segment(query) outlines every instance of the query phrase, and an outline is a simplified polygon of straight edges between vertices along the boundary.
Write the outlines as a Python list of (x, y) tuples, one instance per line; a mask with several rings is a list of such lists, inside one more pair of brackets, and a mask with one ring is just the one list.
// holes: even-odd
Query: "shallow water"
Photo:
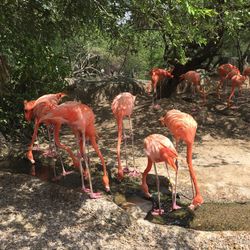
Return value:
[[(238, 231), (243, 230), (250, 231), (250, 202), (240, 203), (236, 202), (226, 203), (205, 203), (200, 207), (194, 211), (192, 211), (188, 208), (188, 204), (183, 203), (180, 198), (176, 202), (183, 207), (181, 209), (170, 212), (171, 204), (171, 196), (170, 192), (165, 190), (161, 195), (161, 206), (164, 210), (164, 214), (160, 216), (153, 216), (150, 211), (157, 206), (156, 192), (154, 191), (152, 200), (145, 199), (140, 188), (140, 179), (135, 179), (125, 178), (123, 182), (119, 183), (114, 179), (111, 178), (111, 183), (112, 197), (115, 203), (129, 212), (131, 211), (127, 207), (132, 205), (139, 208), (141, 212), (145, 214), (145, 218), (153, 223), (167, 225), (176, 225), (197, 230), (210, 231), (220, 231), (229, 230)], [(54, 175), (52, 166), (54, 161), (49, 161), (41, 166), (38, 161), (37, 166), (32, 166), (26, 159), (18, 160), (14, 160), (10, 161), (4, 161), (0, 162), (0, 171), (7, 171), (12, 173), (16, 173), (32, 175), (44, 181), (52, 182), (52, 181)], [(53, 182), (66, 187), (79, 191), (81, 185), (80, 174), (77, 172), (60, 179), (59, 181)], [(101, 171), (97, 170), (93, 175), (93, 187), (103, 190), (101, 182)], [(58, 172), (61, 172), (60, 168), (58, 167)]]

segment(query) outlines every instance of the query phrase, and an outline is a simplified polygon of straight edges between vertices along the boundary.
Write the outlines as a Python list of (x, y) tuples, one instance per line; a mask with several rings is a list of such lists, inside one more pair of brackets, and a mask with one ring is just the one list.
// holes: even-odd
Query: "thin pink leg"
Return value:
[(58, 147), (63, 149), (66, 150), (72, 159), (75, 167), (79, 167), (79, 162), (78, 160), (73, 153), (70, 148), (65, 145), (61, 143), (60, 142), (59, 137), (59, 133), (61, 126), (62, 125), (58, 123), (55, 125), (54, 134), (55, 142)]
[[(86, 155), (85, 148), (86, 150), (86, 142), (85, 135), (85, 131), (82, 132), (83, 148), (83, 155), (85, 163), (86, 168), (88, 172), (89, 182), (90, 188), (90, 192), (89, 194), (90, 198), (95, 199), (99, 198), (101, 197), (101, 193), (94, 193), (93, 190), (91, 175), (89, 167), (88, 162)], [(81, 170), (80, 168), (81, 173), (82, 185), (82, 189), (85, 193), (86, 192), (86, 188), (84, 186), (83, 170), (82, 167), (81, 160), (80, 158), (80, 162)]]
[(177, 188), (177, 184), (178, 168), (178, 163), (176, 159), (176, 164), (177, 168), (175, 176), (175, 183), (174, 190), (172, 187), (172, 210), (176, 210), (182, 208), (176, 204), (176, 192), (177, 194), (176, 190)]
[(102, 180), (106, 191), (108, 192), (110, 191), (109, 180), (108, 176), (105, 162), (102, 154), (100, 150), (99, 149), (98, 145), (97, 145), (95, 136), (91, 136), (90, 139), (90, 141), (94, 149), (101, 161), (103, 168), (103, 176)]
[(137, 177), (141, 175), (142, 174), (138, 171), (137, 170), (135, 164), (134, 148), (134, 137), (133, 130), (132, 121), (130, 117), (129, 116), (129, 121), (131, 133), (132, 141), (132, 150), (133, 164), (133, 168), (135, 169), (128, 174), (133, 177)]
[(154, 162), (154, 168), (156, 177), (157, 193), (158, 203), (159, 207), (158, 209), (154, 209), (151, 213), (156, 216), (157, 215), (161, 215), (165, 212), (163, 211), (165, 210), (161, 209), (160, 196), (160, 188), (159, 179), (157, 171), (156, 165)]
[(124, 176), (123, 170), (121, 164), (120, 150), (121, 146), (122, 134), (122, 117), (120, 117), (117, 119), (118, 129), (118, 136), (117, 151), (118, 167), (118, 180), (124, 179), (123, 178), (123, 174)]
[(34, 142), (36, 140), (38, 131), (39, 123), (39, 122), (36, 118), (35, 121), (35, 126), (34, 131), (32, 136), (32, 140), (30, 146), (28, 148), (28, 152), (26, 154), (29, 161), (30, 159), (30, 161), (33, 165), (35, 162), (35, 160), (34, 160), (32, 151)]
[(142, 175), (142, 182), (141, 187), (146, 197), (149, 198), (151, 197), (151, 193), (150, 195), (148, 187), (146, 180), (147, 176), (150, 171), (152, 167), (152, 162), (150, 158), (148, 156), (148, 162), (147, 166)]

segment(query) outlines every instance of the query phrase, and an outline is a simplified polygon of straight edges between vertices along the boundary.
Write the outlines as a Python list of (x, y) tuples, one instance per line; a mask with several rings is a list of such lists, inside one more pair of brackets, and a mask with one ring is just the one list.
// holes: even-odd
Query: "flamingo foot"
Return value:
[(189, 206), (190, 209), (193, 210), (200, 206), (201, 206), (201, 205), (204, 201), (202, 197), (199, 195), (197, 195), (193, 200), (191, 204)]
[(164, 209), (155, 209), (151, 211), (151, 214), (154, 216), (159, 216), (163, 214), (164, 213)]
[(96, 193), (92, 192), (94, 193), (89, 193), (89, 197), (92, 199), (97, 199), (102, 197), (101, 193), (97, 192)]
[(61, 175), (62, 176), (64, 177), (73, 173), (74, 173), (73, 169), (72, 171), (63, 171)]
[(183, 207), (176, 205), (178, 204), (175, 204), (171, 206), (173, 207), (169, 210), (172, 211), (177, 210), (182, 208)]
[(88, 188), (82, 188), (81, 191), (85, 193), (89, 193), (88, 194), (92, 191)]
[(60, 175), (56, 176), (55, 175), (52, 179), (52, 181), (57, 181), (61, 179), (61, 178), (73, 173), (75, 172), (73, 171), (63, 171)]

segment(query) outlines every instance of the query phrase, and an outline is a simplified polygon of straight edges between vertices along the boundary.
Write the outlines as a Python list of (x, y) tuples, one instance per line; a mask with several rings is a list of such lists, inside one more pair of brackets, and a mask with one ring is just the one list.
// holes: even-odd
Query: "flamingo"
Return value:
[(241, 74), (248, 77), (248, 83), (250, 86), (250, 80), (249, 82), (250, 74), (250, 66), (246, 67), (245, 67), (243, 71), (243, 74)]
[(80, 166), (80, 170), (82, 183), (82, 191), (89, 192), (89, 190), (85, 188), (83, 177), (81, 160), (78, 161), (69, 147), (63, 144), (59, 140), (59, 134), (62, 124), (66, 124), (70, 126), (74, 133), (76, 137), (77, 141), (80, 145), (80, 149), (81, 155), (84, 159), (87, 170), (89, 175), (90, 189), (90, 198), (99, 198), (101, 194), (97, 193), (93, 193), (93, 191), (91, 179), (90, 172), (88, 168), (88, 163), (85, 150), (85, 145), (86, 139), (89, 139), (93, 147), (100, 159), (103, 167), (103, 183), (107, 192), (110, 192), (109, 181), (106, 169), (106, 165), (103, 157), (96, 142), (96, 132), (94, 124), (95, 122), (95, 116), (91, 108), (86, 105), (79, 102), (65, 102), (49, 112), (41, 118), (40, 122), (50, 123), (54, 125), (54, 132), (55, 142), (58, 147), (63, 149), (67, 151), (70, 155), (74, 162), (74, 165)]
[(159, 209), (154, 211), (154, 214), (160, 214), (164, 211), (160, 208), (160, 206), (159, 183), (157, 175), (156, 167), (156, 163), (163, 162), (165, 162), (167, 168), (167, 164), (168, 164), (174, 169), (176, 173), (175, 180), (175, 186), (172, 190), (172, 209), (175, 210), (181, 208), (176, 203), (176, 194), (177, 180), (178, 168), (178, 164), (175, 163), (175, 160), (177, 160), (178, 155), (171, 141), (166, 137), (160, 134), (152, 134), (150, 135), (144, 139), (144, 149), (146, 154), (148, 158), (148, 161), (147, 166), (142, 176), (142, 184), (141, 186), (143, 191), (147, 197), (151, 197), (151, 194), (149, 193), (148, 186), (146, 182), (146, 178), (148, 174), (152, 167), (152, 164), (154, 164), (156, 175), (158, 193)]
[[(33, 147), (33, 145), (37, 136), (39, 125), (39, 121), (41, 117), (51, 109), (55, 108), (55, 107), (61, 100), (67, 94), (61, 93), (58, 93), (54, 94), (50, 94), (41, 96), (41, 97), (36, 100), (29, 101), (25, 100), (24, 102), (24, 106), (25, 118), (29, 123), (33, 118), (35, 122), (35, 126), (34, 131), (32, 137), (31, 143), (28, 148), (28, 152), (26, 154), (31, 163), (34, 164), (35, 162), (32, 151)], [(50, 136), (49, 127), (47, 126), (49, 137), (50, 139)], [(44, 103), (41, 105), (39, 104)]]
[(152, 69), (151, 69), (150, 73), (151, 81), (151, 85), (150, 82), (147, 89), (149, 95), (153, 88), (152, 105), (153, 107), (154, 105), (154, 96), (155, 96), (157, 92), (156, 91), (158, 82), (159, 82), (165, 79), (166, 78), (173, 78), (172, 72), (174, 68), (172, 68), (168, 70), (158, 68), (154, 68)]
[[(131, 117), (135, 103), (136, 96), (133, 96), (131, 93), (127, 92), (123, 92), (115, 97), (112, 103), (111, 108), (114, 115), (116, 119), (118, 127), (118, 140), (117, 149), (118, 169), (118, 179), (120, 180), (122, 179), (124, 175), (123, 170), (121, 165), (120, 150), (122, 138), (123, 125), (123, 121), (124, 117), (128, 116), (130, 127), (132, 139), (133, 164), (134, 170), (132, 175), (136, 176), (137, 172), (135, 168), (134, 147), (134, 140), (132, 124)], [(125, 144), (125, 151), (126, 149), (126, 136), (124, 132)], [(127, 163), (127, 153), (126, 155), (126, 165)]]
[(243, 71), (243, 75), (246, 76), (250, 77), (250, 66), (246, 67)]
[(204, 89), (202, 89), (201, 84), (201, 77), (200, 73), (191, 70), (191, 71), (186, 72), (186, 73), (181, 75), (180, 78), (181, 81), (185, 81), (192, 84), (195, 88), (197, 91), (198, 92), (199, 92), (202, 97), (203, 95), (203, 103), (205, 103), (205, 99), (206, 97)]
[(229, 80), (231, 79), (233, 75), (235, 75), (240, 74), (240, 73), (239, 69), (235, 66), (231, 64), (223, 64), (219, 66), (217, 72), (218, 70), (219, 78), (220, 76), (220, 81), (218, 85), (217, 86), (217, 95), (220, 100), (220, 89), (222, 88), (224, 81), (228, 79)]
[(238, 87), (240, 95), (242, 91), (242, 86), (246, 80), (247, 80), (248, 76), (238, 75), (234, 75), (231, 80), (232, 80), (232, 86), (231, 93), (228, 99), (228, 107), (230, 106), (231, 98), (234, 96), (235, 88)]
[(177, 151), (179, 141), (182, 140), (186, 143), (187, 147), (187, 152), (186, 157), (190, 175), (191, 179), (191, 185), (193, 190), (193, 186), (194, 184), (195, 192), (195, 196), (194, 193), (194, 189), (193, 192), (193, 199), (191, 205), (189, 206), (192, 210), (203, 203), (203, 199), (200, 193), (195, 173), (193, 168), (192, 161), (192, 150), (197, 127), (197, 123), (192, 116), (186, 113), (174, 109), (167, 112), (166, 112), (165, 116), (161, 117), (160, 120), (162, 124), (168, 128), (175, 138), (176, 142), (176, 149)]

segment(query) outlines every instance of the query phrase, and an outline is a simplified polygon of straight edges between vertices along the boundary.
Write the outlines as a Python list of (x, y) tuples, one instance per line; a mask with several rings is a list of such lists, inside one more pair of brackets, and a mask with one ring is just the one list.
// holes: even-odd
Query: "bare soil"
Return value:
[[(99, 137), (98, 143), (106, 161), (111, 181), (112, 195), (106, 195), (99, 201), (80, 202), (78, 195), (73, 195), (69, 190), (63, 195), (64, 189), (56, 188), (51, 184), (35, 181), (28, 176), (12, 175), (1, 171), (2, 184), (0, 191), (6, 199), (1, 199), (0, 212), (4, 212), (4, 218), (5, 222), (1, 221), (0, 249), (55, 248), (63, 249), (69, 248), (104, 249), (169, 249), (249, 249), (250, 243), (250, 236), (249, 229), (244, 224), (249, 225), (250, 197), (250, 105), (249, 88), (244, 88), (242, 96), (234, 99), (234, 103), (231, 108), (227, 108), (225, 99), (229, 96), (228, 89), (221, 101), (217, 99), (215, 93), (210, 94), (204, 106), (198, 96), (193, 97), (189, 94), (183, 94), (167, 99), (157, 99), (160, 109), (152, 109), (152, 100), (145, 92), (146, 81), (136, 81), (132, 79), (119, 78), (102, 81), (81, 81), (70, 87), (68, 100), (80, 100), (92, 107), (96, 117), (96, 126)], [(198, 128), (193, 150), (193, 163), (201, 192), (205, 202), (192, 216), (197, 219), (195, 223), (199, 225), (201, 218), (205, 218), (209, 228), (213, 231), (216, 223), (225, 220), (223, 216), (227, 213), (233, 215), (220, 228), (221, 232), (210, 232), (195, 231), (178, 227), (154, 225), (143, 220), (152, 206), (150, 201), (145, 200), (140, 192), (140, 178), (134, 180), (127, 177), (120, 183), (116, 181), (117, 166), (116, 155), (117, 127), (110, 106), (113, 99), (118, 93), (126, 91), (137, 95), (135, 108), (132, 116), (135, 142), (134, 149), (136, 170), (143, 172), (146, 167), (147, 161), (143, 148), (143, 139), (151, 133), (160, 133), (174, 140), (168, 130), (160, 125), (159, 118), (168, 110), (175, 108), (192, 115), (198, 123)], [(189, 175), (186, 160), (186, 144), (181, 144), (179, 148), (179, 164), (178, 191), (181, 203), (188, 205), (192, 194)], [(32, 132), (27, 130), (21, 142), (16, 142), (11, 151), (11, 155), (19, 160), (14, 164), (1, 163), (0, 169), (11, 172), (10, 168), (23, 169), (18, 173), (29, 173), (31, 167), (25, 159), (21, 164), (19, 159), (23, 157), (29, 141), (27, 137)], [(51, 160), (45, 160), (40, 152), (34, 152), (37, 160), (36, 174), (40, 179), (47, 180), (52, 177), (51, 164), (59, 164)], [(93, 169), (94, 189), (102, 191), (101, 176), (102, 172), (99, 159), (90, 147), (90, 156)], [(80, 185), (79, 173), (65, 178), (58, 183), (70, 190), (78, 190)], [(169, 192), (166, 180), (167, 173), (163, 163), (157, 165), (161, 181), (161, 191), (163, 195)], [(61, 136), (62, 140), (76, 150), (74, 137), (70, 134), (70, 130), (64, 127)], [(132, 155), (131, 138), (127, 139), (128, 166), (132, 169)], [(22, 234), (18, 234), (17, 244), (10, 231), (17, 232), (18, 222), (23, 225)], [(50, 223), (45, 219), (43, 206), (48, 206), (51, 221), (55, 215), (55, 221)], [(155, 193), (154, 174), (153, 170), (149, 176), (149, 184), (151, 191)], [(230, 231), (238, 229), (234, 226), (236, 218), (243, 226), (241, 231)], [(65, 153), (63, 157), (68, 166), (72, 165), (71, 160)], [(45, 148), (49, 145), (42, 138), (40, 148)], [(122, 147), (122, 159), (125, 168), (125, 155), (123, 142)], [(127, 119), (125, 124), (126, 134), (130, 135)], [(41, 220), (43, 226), (39, 229), (38, 224), (32, 221)], [(31, 244), (30, 238), (38, 240), (39, 244)], [(51, 192), (51, 188), (60, 194), (56, 197)], [(80, 228), (87, 230), (87, 234), (82, 234)], [(25, 201), (25, 209), (21, 205), (20, 200)], [(116, 208), (115, 203), (122, 207), (122, 211)], [(77, 212), (71, 205), (76, 202)], [(44, 230), (40, 242), (38, 236)], [(174, 178), (174, 172), (170, 170), (171, 177)], [(97, 237), (99, 241), (89, 241)], [(53, 206), (54, 200), (59, 206)], [(231, 204), (240, 204), (236, 208)], [(16, 224), (10, 222), (17, 219)], [(12, 193), (5, 192), (8, 188)], [(69, 216), (73, 219), (70, 223)], [(13, 196), (13, 192), (19, 193)], [(132, 217), (128, 217), (127, 211)]]

